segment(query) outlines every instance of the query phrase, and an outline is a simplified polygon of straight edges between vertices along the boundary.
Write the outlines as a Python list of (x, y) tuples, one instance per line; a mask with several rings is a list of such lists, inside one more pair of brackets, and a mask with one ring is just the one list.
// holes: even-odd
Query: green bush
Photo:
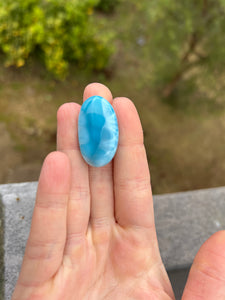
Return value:
[(98, 9), (106, 13), (109, 13), (114, 11), (116, 7), (120, 2), (120, 0), (100, 0), (97, 6), (97, 10)]
[(5, 0), (0, 2), (0, 48), (6, 56), (6, 66), (15, 65), (19, 67), (24, 65), (28, 57), (38, 49), (41, 51), (41, 56), (48, 70), (54, 74), (57, 78), (63, 79), (67, 75), (69, 63), (74, 62), (79, 67), (91, 70), (95, 69), (100, 70), (105, 67), (112, 52), (112, 47), (109, 47), (110, 43), (110, 34), (100, 35), (97, 27), (96, 27), (92, 18), (93, 10), (99, 1), (97, 0), (66, 0), (62, 1), (56, 0)]

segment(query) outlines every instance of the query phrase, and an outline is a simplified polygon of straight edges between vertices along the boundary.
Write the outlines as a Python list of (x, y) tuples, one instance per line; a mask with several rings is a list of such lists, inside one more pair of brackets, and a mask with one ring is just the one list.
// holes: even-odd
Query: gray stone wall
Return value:
[[(180, 299), (189, 268), (192, 262), (194, 257), (202, 243), (212, 234), (217, 231), (225, 228), (225, 187), (218, 188), (154, 196), (154, 205), (156, 226), (161, 254), (175, 290), (177, 299)], [(29, 231), (37, 186), (37, 182), (0, 185), (0, 257), (1, 261), (0, 270), (0, 286), (1, 292), (0, 299), (5, 300), (10, 300), (12, 292), (18, 276)]]

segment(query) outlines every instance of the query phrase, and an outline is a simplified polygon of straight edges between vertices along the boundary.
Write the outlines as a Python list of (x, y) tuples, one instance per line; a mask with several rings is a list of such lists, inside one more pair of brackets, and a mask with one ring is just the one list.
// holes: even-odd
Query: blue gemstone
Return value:
[(88, 164), (92, 166), (99, 167), (103, 166), (109, 163), (113, 158), (116, 152), (118, 144), (119, 132), (117, 118), (114, 109), (108, 101), (102, 97), (98, 96), (92, 96), (85, 101), (82, 106), (79, 114), (78, 123), (78, 137), (80, 148), (81, 153), (84, 159)]

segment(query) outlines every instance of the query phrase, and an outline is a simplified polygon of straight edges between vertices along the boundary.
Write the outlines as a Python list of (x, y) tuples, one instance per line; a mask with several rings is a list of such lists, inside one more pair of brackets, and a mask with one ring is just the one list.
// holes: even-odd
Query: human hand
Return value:
[[(174, 299), (172, 288), (160, 256), (154, 222), (153, 206), (149, 172), (143, 140), (143, 133), (138, 114), (132, 102), (126, 98), (117, 98), (113, 100), (111, 92), (103, 85), (95, 83), (87, 86), (84, 92), (84, 101), (94, 95), (102, 96), (112, 104), (117, 115), (119, 127), (119, 143), (117, 152), (112, 162), (103, 167), (97, 168), (88, 166), (81, 155), (78, 143), (77, 126), (80, 105), (73, 103), (66, 103), (58, 109), (57, 151), (48, 155), (44, 162), (40, 176), (30, 233), (27, 243), (20, 275), (11, 300), (67, 300), (140, 299), (169, 300)], [(219, 300), (225, 299), (225, 232), (219, 232), (210, 238), (201, 248), (192, 267), (182, 300), (208, 299)]]

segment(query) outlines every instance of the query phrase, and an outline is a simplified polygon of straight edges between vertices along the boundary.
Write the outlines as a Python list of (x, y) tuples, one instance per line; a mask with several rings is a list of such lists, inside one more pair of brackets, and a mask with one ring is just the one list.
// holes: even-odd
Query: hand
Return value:
[[(132, 102), (126, 98), (117, 98), (113, 100), (111, 92), (105, 86), (96, 83), (88, 85), (84, 92), (84, 101), (89, 97), (95, 95), (101, 95), (112, 104), (117, 115), (119, 126), (119, 145), (114, 160), (106, 166), (98, 168), (88, 166), (80, 154), (77, 135), (77, 124), (80, 105), (73, 103), (66, 103), (58, 109), (57, 151), (49, 154), (45, 160), (41, 171), (30, 233), (27, 243), (20, 275), (11, 300), (108, 300), (144, 299), (165, 300), (174, 299), (172, 288), (160, 256), (154, 222), (153, 206), (149, 172), (145, 149), (143, 143), (143, 133), (138, 114)], [(216, 300), (225, 299), (225, 232), (219, 232), (210, 238), (201, 248), (192, 267), (186, 288), (182, 300), (209, 299)]]

